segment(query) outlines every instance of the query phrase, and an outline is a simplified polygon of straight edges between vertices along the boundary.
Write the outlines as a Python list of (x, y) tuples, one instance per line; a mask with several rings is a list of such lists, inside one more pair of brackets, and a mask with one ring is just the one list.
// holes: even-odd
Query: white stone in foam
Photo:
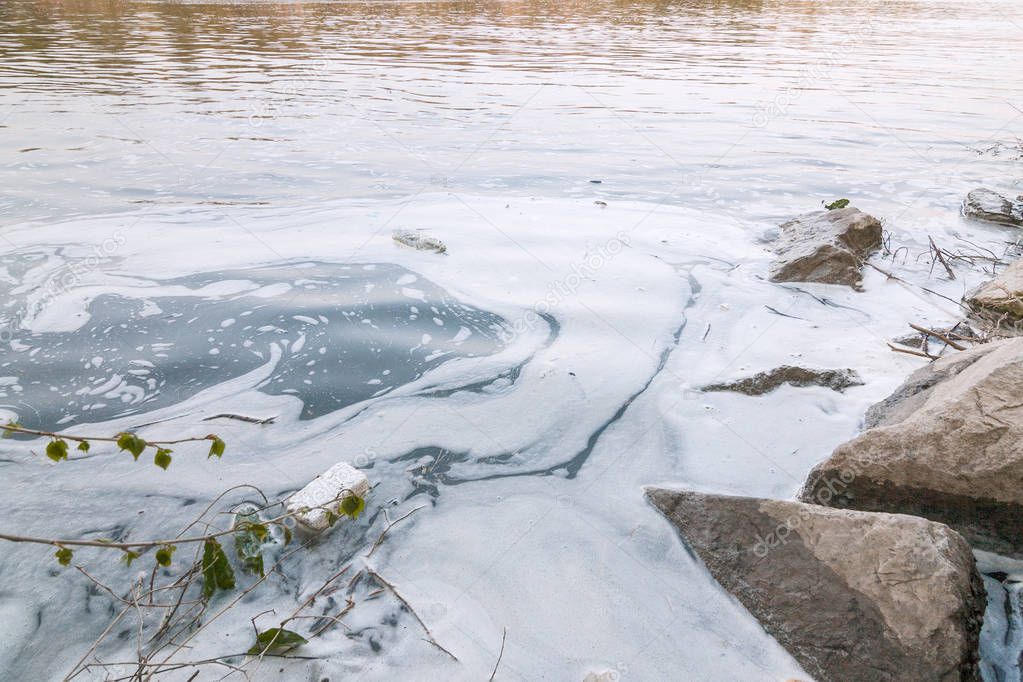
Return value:
[[(312, 530), (321, 531), (329, 527), (326, 510), (322, 506), (330, 504), (339, 504), (341, 498), (353, 494), (363, 497), (369, 492), (369, 481), (365, 474), (344, 462), (339, 462), (311, 482), (291, 497), (287, 504), (288, 511), (295, 513), (295, 520)], [(309, 511), (299, 511), (306, 508)]]

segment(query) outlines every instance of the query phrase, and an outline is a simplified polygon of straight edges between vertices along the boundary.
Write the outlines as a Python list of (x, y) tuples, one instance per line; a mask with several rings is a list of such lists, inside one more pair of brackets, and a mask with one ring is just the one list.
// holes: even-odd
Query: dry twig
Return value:
[(955, 280), (956, 278), (954, 273), (945, 258), (942, 251), (935, 243), (932, 237), (928, 236), (930, 246), (936, 258), (944, 267), (950, 279)]
[(948, 335), (940, 333), (940, 332), (917, 325), (910, 323), (909, 326), (913, 329), (927, 336), (933, 337), (943, 342), (948, 346), (956, 350), (962, 351), (966, 349), (965, 347), (950, 339)]
[(896, 346), (889, 342), (887, 344), (890, 349), (896, 352), (898, 352), (926, 358), (933, 360), (938, 359), (938, 356), (935, 356), (928, 353), (907, 348)]
[(428, 638), (427, 641), (456, 661), (460, 661), (456, 656), (437, 642), (432, 633), (428, 627), (412, 606), (400, 593), (395, 586), (384, 578), (372, 568), (366, 567), (366, 572), (382, 585), (388, 588), (413, 616), (423, 629)]
[(504, 628), (503, 631), (501, 645), (499, 655), (496, 662), (492, 672), (489, 678), (488, 682), (493, 682), (502, 659), (505, 647), (506, 638), (507, 632), (507, 628)]

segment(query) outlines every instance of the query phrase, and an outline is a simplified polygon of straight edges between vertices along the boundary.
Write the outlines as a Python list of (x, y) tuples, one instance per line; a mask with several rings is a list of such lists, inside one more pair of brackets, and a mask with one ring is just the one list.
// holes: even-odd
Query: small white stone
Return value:
[(326, 510), (320, 507), (333, 503), (339, 504), (342, 496), (346, 497), (351, 493), (363, 498), (369, 492), (369, 481), (365, 474), (345, 462), (339, 462), (311, 482), (291, 497), (287, 504), (288, 511), (294, 513), (296, 521), (312, 530), (321, 531), (329, 527)]
[(621, 679), (619, 674), (617, 671), (609, 670), (603, 671), (591, 671), (583, 678), (583, 682), (617, 682)]

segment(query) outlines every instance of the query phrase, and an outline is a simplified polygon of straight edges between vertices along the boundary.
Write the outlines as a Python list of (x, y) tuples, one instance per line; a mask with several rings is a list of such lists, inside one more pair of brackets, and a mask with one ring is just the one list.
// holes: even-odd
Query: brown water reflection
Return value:
[(1023, 12), (1013, 1), (952, 0), (939, 2), (712, 0), (577, 2), (472, 2), (204, 3), (17, 0), (0, 6), (0, 205), (7, 223), (129, 209), (141, 204), (304, 206), (341, 198), (376, 199), (436, 191), (499, 192), (667, 201), (765, 218), (791, 210), (791, 196), (825, 197), (854, 194), (892, 205), (942, 205), (965, 186), (1019, 177), (1014, 160), (973, 150), (1014, 142), (1023, 87), (1016, 76)]

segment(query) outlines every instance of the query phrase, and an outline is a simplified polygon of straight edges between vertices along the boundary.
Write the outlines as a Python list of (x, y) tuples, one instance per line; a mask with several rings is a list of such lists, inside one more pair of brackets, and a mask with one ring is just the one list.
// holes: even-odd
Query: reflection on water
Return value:
[[(498, 351), (502, 318), (458, 302), (434, 284), (398, 266), (387, 264), (339, 265), (310, 263), (207, 274), (160, 282), (161, 288), (181, 287), (178, 293), (135, 298), (106, 294), (92, 300), (86, 325), (71, 332), (16, 333), (9, 347), (0, 348), (0, 407), (13, 411), (24, 424), (45, 429), (80, 422), (96, 422), (176, 404), (204, 389), (273, 362), (273, 370), (258, 388), (265, 393), (294, 395), (303, 402), (301, 418), (312, 418), (391, 391), (451, 359), (482, 356)], [(8, 311), (18, 300), (8, 298)]]
[(655, 200), (773, 218), (790, 209), (793, 195), (813, 205), (836, 194), (866, 197), (886, 208), (942, 204), (980, 180), (1017, 178), (1019, 164), (981, 151), (1020, 135), (1018, 53), (1023, 10), (1014, 0), (852, 0), (625, 0), (594, 2), (427, 2), (213, 3), (8, 0), (0, 5), (0, 204), (7, 222), (173, 204), (307, 205), (336, 198), (406, 196), (425, 191), (486, 192)]

